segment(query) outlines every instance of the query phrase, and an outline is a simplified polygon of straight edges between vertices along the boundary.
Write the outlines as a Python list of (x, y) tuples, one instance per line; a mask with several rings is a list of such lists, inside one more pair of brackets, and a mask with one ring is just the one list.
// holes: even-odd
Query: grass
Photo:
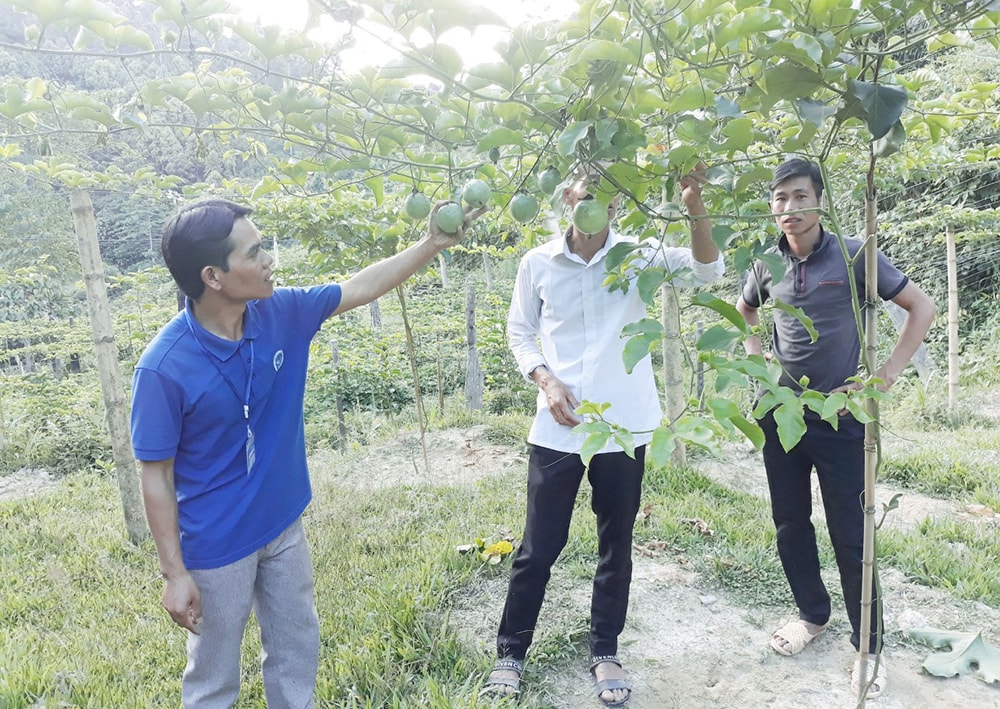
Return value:
[[(523, 528), (524, 469), (462, 485), (405, 485), (360, 491), (342, 479), (314, 468), (316, 498), (304, 518), (313, 553), (322, 642), (317, 702), (319, 707), (476, 707), (479, 685), (490, 665), (495, 625), (504, 598), (509, 561), (492, 568), (456, 551), (457, 545)], [(69, 476), (55, 491), (0, 506), (0, 709), (48, 706), (113, 708), (178, 706), (185, 638), (159, 607), (160, 582), (152, 542), (135, 547), (126, 540), (114, 480), (91, 472)], [(774, 532), (766, 501), (722, 486), (691, 470), (648, 470), (643, 503), (650, 515), (636, 525), (636, 544), (662, 547), (669, 559), (693, 569), (728, 598), (749, 608), (792, 604), (774, 549)], [(1000, 607), (1000, 543), (995, 527), (954, 521), (924, 523), (909, 531), (890, 530), (879, 536), (882, 564), (900, 569), (912, 579), (955, 595)], [(532, 654), (522, 706), (552, 706), (544, 674), (586, 653), (590, 579), (597, 556), (588, 485), (581, 486), (568, 545), (554, 572)], [(944, 494), (980, 499), (996, 493), (986, 469), (943, 464), (945, 460), (974, 462), (976, 434), (961, 429), (934, 438), (937, 452), (952, 450), (953, 458), (924, 456), (931, 448), (916, 453), (907, 468), (920, 470), (907, 483)], [(524, 416), (485, 416), (450, 411), (433, 420), (433, 426), (486, 425), (485, 439), (518, 446), (527, 424)], [(251, 626), (244, 644), (242, 708), (264, 706), (255, 626)], [(401, 434), (404, 420), (383, 424), (378, 434), (388, 439)], [(819, 531), (824, 568), (834, 564), (823, 529)], [(323, 461), (350, 466), (350, 457), (337, 455)]]

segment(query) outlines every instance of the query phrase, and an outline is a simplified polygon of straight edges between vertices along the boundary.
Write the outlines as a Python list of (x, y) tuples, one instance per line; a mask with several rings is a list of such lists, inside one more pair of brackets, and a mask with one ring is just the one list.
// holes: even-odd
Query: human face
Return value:
[(246, 217), (235, 220), (230, 236), (234, 247), (228, 258), (228, 272), (217, 271), (217, 277), (224, 293), (234, 300), (246, 301), (270, 297), (273, 293), (273, 257), (262, 248), (262, 242), (260, 233), (256, 226)]
[(809, 238), (819, 234), (819, 212), (815, 211), (792, 214), (786, 213), (806, 209), (818, 209), (819, 203), (812, 181), (808, 176), (797, 176), (782, 182), (773, 189), (771, 195), (771, 211), (776, 215), (775, 220), (780, 230), (791, 239)]

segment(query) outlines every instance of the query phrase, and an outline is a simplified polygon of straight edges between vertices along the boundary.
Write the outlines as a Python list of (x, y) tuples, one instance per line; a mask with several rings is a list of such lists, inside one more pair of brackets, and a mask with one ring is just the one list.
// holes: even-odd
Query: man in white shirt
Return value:
[[(636, 239), (615, 232), (609, 225), (596, 234), (583, 234), (573, 225), (564, 235), (528, 252), (520, 263), (508, 318), (508, 341), (522, 373), (539, 387), (536, 416), (527, 439), (531, 445), (527, 490), (527, 513), (522, 542), (515, 558), (497, 640), (498, 659), (483, 690), (500, 696), (516, 694), (553, 563), (567, 542), (570, 521), (579, 486), (585, 471), (592, 488), (592, 507), (597, 518), (600, 557), (594, 578), (589, 642), (596, 694), (607, 706), (621, 706), (632, 693), (616, 653), (627, 610), (631, 573), (632, 528), (640, 503), (645, 447), (663, 417), (648, 355), (628, 373), (624, 370), (622, 328), (647, 316), (647, 307), (634, 284), (624, 292), (607, 288), (605, 258), (612, 247), (622, 242), (637, 243)], [(691, 248), (665, 247), (650, 239), (643, 254), (649, 266), (658, 266), (677, 273), (673, 285), (694, 286), (710, 283), (723, 275), (723, 260), (711, 237), (708, 219), (693, 219)], [(603, 417), (636, 433), (634, 459), (612, 441), (584, 467), (580, 453), (585, 436), (571, 431), (581, 420), (574, 412), (583, 400), (611, 403)], [(681, 196), (690, 217), (706, 216), (699, 178), (690, 174), (681, 180)], [(587, 174), (563, 189), (562, 201), (569, 214), (580, 200), (591, 199)], [(609, 218), (617, 210), (617, 196), (609, 206)]]

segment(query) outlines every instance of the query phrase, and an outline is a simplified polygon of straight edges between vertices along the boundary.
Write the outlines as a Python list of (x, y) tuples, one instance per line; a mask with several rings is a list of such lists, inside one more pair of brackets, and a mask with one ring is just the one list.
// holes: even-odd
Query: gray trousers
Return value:
[(262, 676), (269, 709), (301, 709), (313, 707), (313, 697), (318, 669), (319, 628), (314, 596), (312, 563), (301, 520), (298, 519), (273, 541), (253, 554), (223, 567), (190, 572), (200, 592), (203, 617), (199, 635), (188, 633), (187, 661), (182, 684), (182, 702), (185, 709), (228, 709), (236, 702), (240, 689), (240, 656), (241, 644), (251, 609), (255, 613), (260, 627), (262, 647)]

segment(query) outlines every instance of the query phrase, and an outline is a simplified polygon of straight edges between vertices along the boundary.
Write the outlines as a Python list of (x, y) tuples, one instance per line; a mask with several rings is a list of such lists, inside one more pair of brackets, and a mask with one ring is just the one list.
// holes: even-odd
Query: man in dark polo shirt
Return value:
[[(865, 301), (865, 258), (855, 260), (852, 275), (835, 236), (822, 229), (819, 219), (818, 211), (824, 184), (817, 164), (793, 158), (776, 168), (771, 186), (771, 209), (782, 236), (770, 253), (781, 255), (787, 271), (776, 283), (766, 265), (759, 261), (752, 266), (736, 307), (749, 325), (759, 325), (758, 310), (768, 298), (802, 309), (819, 334), (815, 343), (799, 319), (782, 310), (773, 309), (772, 352), (767, 354), (783, 366), (782, 385), (801, 391), (805, 380), (811, 390), (829, 393), (860, 387), (846, 380), (858, 374), (860, 343), (849, 278), (856, 280), (859, 305)], [(770, 644), (777, 654), (795, 655), (827, 628), (831, 613), (830, 597), (821, 578), (815, 531), (811, 518), (811, 472), (816, 470), (852, 632), (851, 644), (859, 649), (861, 621), (864, 463), (864, 426), (845, 411), (836, 429), (807, 408), (805, 412), (806, 431), (799, 442), (788, 452), (781, 446), (772, 410), (759, 421), (766, 439), (763, 451), (779, 555), (800, 615), (773, 633)], [(926, 335), (936, 312), (931, 299), (880, 252), (878, 256), (878, 296), (901, 306), (908, 315), (889, 358), (875, 372), (885, 390), (893, 385)], [(876, 605), (872, 606), (870, 653), (879, 654), (882, 635)], [(876, 679), (867, 692), (870, 699), (881, 693), (886, 685), (885, 662), (881, 659)], [(743, 342), (747, 354), (763, 354), (760, 338), (755, 336)], [(863, 240), (844, 239), (851, 258), (864, 247)], [(852, 689), (871, 677), (875, 663), (868, 663), (868, 678), (852, 673)]]

